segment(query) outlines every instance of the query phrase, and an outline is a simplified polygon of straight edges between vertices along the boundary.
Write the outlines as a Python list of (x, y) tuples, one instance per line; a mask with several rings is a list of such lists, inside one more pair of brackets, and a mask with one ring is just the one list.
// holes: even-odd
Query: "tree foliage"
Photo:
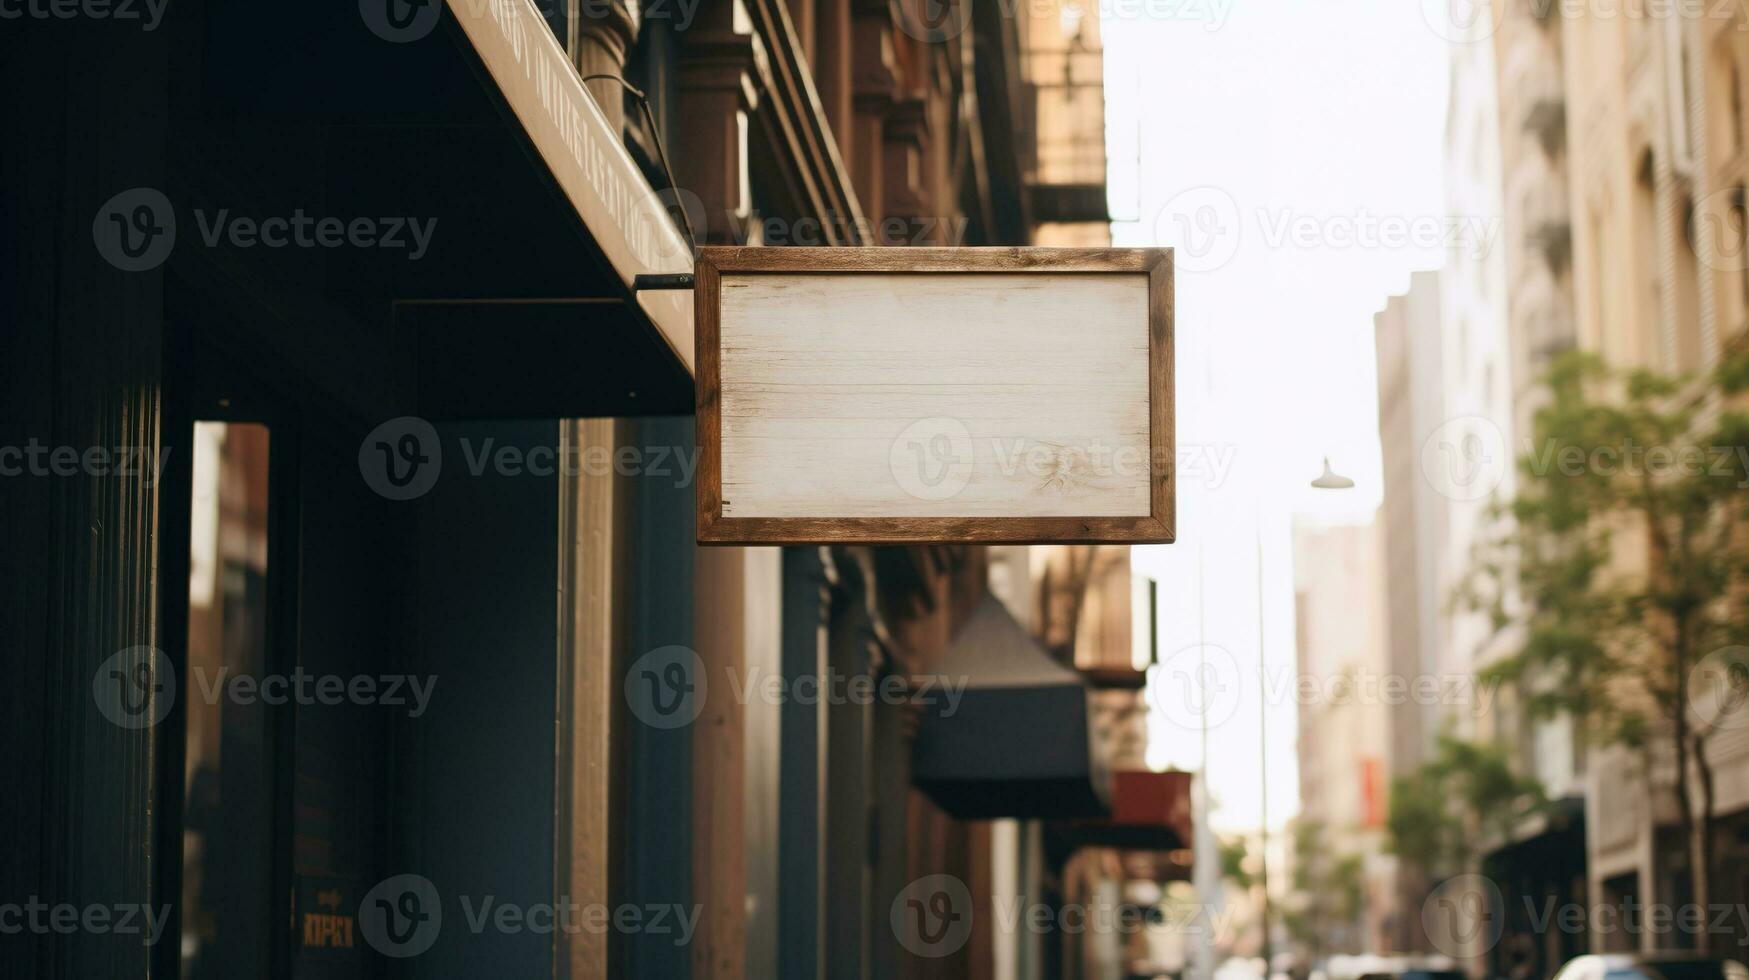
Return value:
[(1389, 850), (1433, 880), (1459, 872), (1470, 864), (1478, 838), (1489, 834), (1505, 836), (1514, 823), (1545, 803), (1543, 787), (1534, 779), (1515, 773), (1505, 752), (1496, 745), (1468, 741), (1446, 732), (1438, 737), (1433, 758), (1419, 766), (1413, 774), (1393, 779), (1386, 827)]
[(1289, 932), (1314, 960), (1330, 953), (1361, 952), (1359, 920), (1365, 905), (1364, 861), (1358, 854), (1333, 852), (1326, 842), (1324, 828), (1319, 821), (1301, 818), (1293, 824), (1294, 862), (1292, 881), (1294, 900), (1282, 915)]
[[(1484, 543), (1475, 556), (1478, 573), (1459, 594), (1462, 603), (1491, 611), (1498, 626), (1522, 629), (1523, 642), (1517, 652), (1489, 666), (1488, 678), (1510, 684), (1532, 716), (1568, 715), (1578, 721), (1579, 735), (1594, 742), (1658, 748), (1675, 764), (1677, 804), (1696, 844), (1691, 857), (1705, 870), (1712, 790), (1706, 740), (1724, 724), (1742, 724), (1749, 613), (1743, 608), (1749, 567), (1744, 518), (1749, 516), (1749, 418), (1734, 404), (1749, 386), (1749, 358), (1735, 356), (1704, 379), (1611, 369), (1594, 356), (1573, 353), (1557, 361), (1544, 380), (1545, 403), (1535, 414), (1529, 441), (1519, 462), (1519, 489), (1505, 513), (1508, 533)], [(1700, 802), (1694, 801), (1690, 780), (1698, 778)], [(1697, 900), (1704, 902), (1704, 881), (1696, 880)]]

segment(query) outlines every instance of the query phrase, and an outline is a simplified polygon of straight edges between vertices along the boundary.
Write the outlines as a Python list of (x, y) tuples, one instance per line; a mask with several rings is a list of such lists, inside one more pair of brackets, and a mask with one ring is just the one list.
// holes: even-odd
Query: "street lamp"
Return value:
[[(1261, 515), (1259, 515), (1257, 546), (1259, 613), (1259, 678), (1260, 790), (1260, 880), (1262, 894), (1260, 907), (1261, 949), (1264, 966), (1264, 980), (1270, 980), (1273, 974), (1272, 941), (1270, 931), (1270, 901), (1268, 877), (1268, 839), (1267, 714), (1265, 674), (1267, 668), (1264, 638), (1265, 604)], [(1354, 480), (1335, 472), (1327, 455), (1323, 461), (1323, 472), (1310, 483), (1313, 488), (1324, 490), (1346, 490), (1355, 487)]]
[(1334, 471), (1327, 455), (1323, 461), (1323, 473), (1311, 482), (1312, 488), (1335, 490), (1354, 488), (1355, 484), (1353, 480)]

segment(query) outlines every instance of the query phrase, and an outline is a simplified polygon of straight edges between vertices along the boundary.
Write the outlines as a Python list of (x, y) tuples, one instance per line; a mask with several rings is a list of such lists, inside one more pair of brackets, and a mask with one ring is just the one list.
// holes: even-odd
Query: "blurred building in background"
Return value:
[[(1514, 0), (1497, 0), (1495, 14), (1499, 24), (1493, 46), (1499, 77), (1498, 137), (1502, 162), (1504, 227), (1496, 249), (1506, 268), (1509, 403), (1492, 409), (1507, 437), (1500, 447), (1505, 465), (1515, 463), (1532, 434), (1532, 416), (1542, 399), (1539, 380), (1553, 358), (1574, 347), (1572, 204), (1569, 200), (1566, 80), (1561, 20)], [(1552, 807), (1523, 822), (1502, 839), (1482, 842), (1482, 867), (1499, 886), (1507, 906), (1502, 939), (1490, 957), (1491, 970), (1518, 969), (1544, 977), (1585, 946), (1584, 933), (1534, 929), (1523, 913), (1527, 902), (1583, 903), (1586, 893), (1582, 779), (1584, 756), (1571, 718), (1528, 718), (1511, 691), (1501, 690), (1486, 711), (1476, 713), (1470, 735), (1502, 749), (1517, 772), (1538, 780)], [(1474, 668), (1484, 672), (1500, 657), (1515, 652), (1523, 637), (1508, 629), (1477, 648)], [(1504, 465), (1495, 499), (1510, 500), (1517, 466)], [(1490, 535), (1509, 534), (1510, 518), (1504, 514)]]
[[(1461, 235), (1441, 273), (1418, 274), (1375, 320), (1385, 495), (1383, 517), (1389, 656), (1393, 669), (1411, 676), (1481, 672), (1520, 646), (1523, 637), (1459, 610), (1452, 593), (1472, 568), (1472, 545), (1512, 529), (1489, 516), (1488, 502), (1510, 500), (1515, 474), (1507, 463), (1529, 452), (1541, 376), (1555, 356), (1577, 347), (1618, 367), (1672, 373), (1705, 371), (1743, 344), (1749, 308), (1745, 255), (1745, 76), (1749, 53), (1741, 11), (1542, 4), (1531, 0), (1496, 0), (1468, 41), (1454, 44), (1446, 136), (1448, 217), (1459, 228), (1496, 214), (1501, 220), (1492, 248), (1472, 251)], [(1443, 731), (1499, 750), (1517, 775), (1534, 778), (1549, 801), (1532, 815), (1477, 842), (1476, 866), (1498, 889), (1505, 904), (1500, 939), (1464, 964), (1472, 971), (1546, 977), (1575, 953), (1688, 942), (1684, 937), (1537, 927), (1525, 911), (1557, 904), (1680, 904), (1688, 898), (1690, 859), (1671, 796), (1674, 763), (1662, 752), (1589, 744), (1571, 718), (1532, 718), (1507, 689), (1497, 697), (1425, 711), (1392, 710), (1393, 745), (1412, 746), (1391, 763), (1400, 776), (1426, 761)], [(1741, 902), (1749, 859), (1741, 843), (1749, 810), (1749, 738), (1729, 731), (1709, 747), (1720, 785), (1715, 902)], [(1625, 575), (1641, 575), (1652, 557), (1642, 535), (1622, 534), (1614, 542), (1613, 567)], [(1404, 866), (1402, 900), (1417, 901), (1434, 885)], [(1405, 915), (1404, 949), (1426, 943)]]
[[(1441, 306), (1437, 428), (1418, 449), (1422, 474), (1442, 497), (1442, 532), (1434, 574), (1436, 634), (1431, 676), (1465, 678), (1499, 638), (1488, 613), (1455, 607), (1448, 599), (1470, 574), (1478, 545), (1498, 532), (1490, 509), (1513, 492), (1513, 468), (1506, 457), (1514, 440), (1508, 312), (1509, 300), (1503, 198), (1502, 100), (1494, 46), (1480, 38), (1451, 46), (1448, 103), (1444, 129), (1445, 205), (1451, 227), (1439, 284)], [(1463, 705), (1449, 705), (1435, 723), (1467, 735), (1473, 721)], [(1492, 23), (1487, 17), (1477, 17), (1478, 28)]]
[(1106, 246), (1111, 244), (1105, 136), (1104, 65), (1099, 8), (1061, 0), (1022, 4), (1016, 16), (1020, 22), (1025, 81), (1031, 93), (1029, 119), (1036, 137), (1023, 167), (1033, 218), (1038, 224), (1035, 236), (1037, 245)]
[[(1745, 303), (1743, 260), (1744, 13), (1722, 8), (1702, 15), (1605, 17), (1583, 9), (1563, 19), (1560, 25), (1567, 104), (1566, 137), (1570, 171), (1577, 345), (1620, 368), (1676, 373), (1711, 369), (1725, 350), (1742, 350)], [(1586, 882), (1593, 902), (1687, 902), (1691, 861), (1672, 797), (1674, 764), (1665, 751), (1639, 752), (1609, 745), (1585, 759)], [(1732, 786), (1714, 802), (1720, 830), (1711, 901), (1731, 903), (1743, 901), (1749, 852), (1742, 843), (1749, 800), (1749, 738), (1721, 737), (1708, 750), (1719, 784)], [(1616, 566), (1630, 576), (1647, 568), (1650, 544), (1641, 535), (1622, 535), (1614, 542)], [(1619, 934), (1596, 936), (1596, 949), (1626, 948), (1636, 937)], [(1642, 949), (1659, 940), (1644, 934), (1637, 939)]]
[[(1295, 913), (1325, 945), (1323, 954), (1389, 953), (1397, 950), (1401, 907), (1395, 859), (1386, 852), (1385, 826), (1393, 755), (1408, 748), (1392, 739), (1392, 708), (1380, 694), (1390, 671), (1382, 536), (1376, 523), (1326, 527), (1297, 522), (1293, 533), (1297, 670), (1302, 682), (1310, 682), (1297, 700), (1300, 809), (1296, 829), (1295, 876), (1304, 906)], [(1348, 893), (1362, 898), (1358, 909), (1345, 908)]]
[[(1413, 274), (1407, 293), (1389, 298), (1374, 320), (1384, 504), (1381, 512), (1387, 595), (1386, 602), (1391, 670), (1405, 677), (1429, 674), (1436, 670), (1440, 599), (1436, 585), (1445, 545), (1443, 533), (1446, 500), (1423, 475), (1422, 450), (1442, 421), (1441, 281), (1438, 272)], [(1392, 761), (1392, 775), (1409, 773), (1426, 758), (1438, 726), (1420, 710), (1405, 709), (1392, 715), (1392, 742), (1402, 750)]]

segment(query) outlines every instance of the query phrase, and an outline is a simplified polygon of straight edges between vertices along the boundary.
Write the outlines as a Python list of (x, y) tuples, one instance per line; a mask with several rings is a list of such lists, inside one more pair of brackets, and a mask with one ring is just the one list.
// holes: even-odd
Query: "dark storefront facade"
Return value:
[[(5, 398), (4, 622), (15, 641), (7, 656), (4, 902), (147, 912), (154, 942), (121, 928), (29, 928), (0, 937), (7, 975), (72, 977), (655, 976), (988, 976), (993, 937), (984, 923), (952, 951), (919, 953), (894, 937), (892, 902), (918, 878), (941, 873), (989, 890), (989, 825), (953, 819), (910, 787), (914, 712), (898, 697), (865, 704), (733, 697), (722, 677), (861, 678), (902, 691), (941, 658), (987, 593), (981, 547), (700, 549), (694, 545), (690, 293), (634, 289), (639, 275), (689, 271), (686, 225), (705, 243), (976, 244), (1028, 242), (1029, 104), (1018, 72), (1018, 23), (989, 4), (933, 28), (903, 7), (849, 0), (620, 6), (499, 0), (267, 7), (230, 0), (181, 0), (131, 18), (75, 13), (5, 21), (1, 65), (10, 92), (1, 129)], [(589, 75), (618, 74), (649, 96), (650, 114), (618, 84)]]

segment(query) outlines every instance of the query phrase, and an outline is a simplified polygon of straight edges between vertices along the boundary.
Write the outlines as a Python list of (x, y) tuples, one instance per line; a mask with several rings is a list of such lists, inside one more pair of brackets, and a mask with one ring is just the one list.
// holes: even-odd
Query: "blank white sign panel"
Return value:
[(841, 275), (724, 272), (721, 281), (720, 349), (723, 518), (1145, 517), (1150, 514), (1149, 349), (1149, 279), (1146, 273), (869, 273)]

